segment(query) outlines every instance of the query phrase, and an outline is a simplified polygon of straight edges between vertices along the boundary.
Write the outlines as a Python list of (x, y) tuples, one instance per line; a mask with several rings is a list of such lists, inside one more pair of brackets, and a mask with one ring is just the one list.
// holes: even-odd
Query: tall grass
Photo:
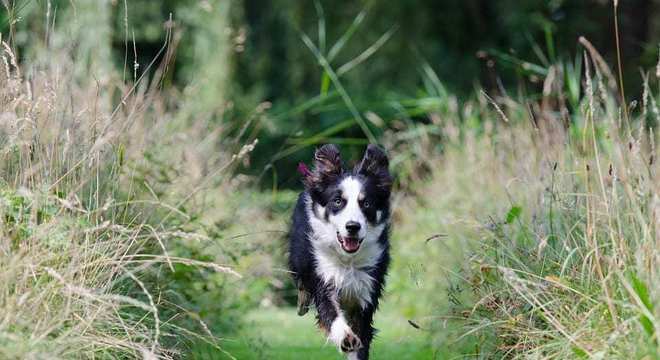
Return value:
[[(436, 230), (461, 245), (469, 256), (459, 273), (447, 268), (452, 260), (425, 263), (423, 271), (439, 278), (416, 292), (427, 290), (429, 298), (438, 285), (446, 289), (451, 305), (450, 314), (421, 319), (438, 329), (439, 339), (445, 347), (447, 338), (442, 329), (448, 320), (463, 319), (464, 329), (459, 340), (471, 339), (471, 354), (482, 357), (507, 358), (657, 358), (660, 354), (658, 335), (660, 328), (659, 292), (660, 228), (660, 175), (658, 171), (658, 136), (654, 126), (659, 123), (656, 93), (652, 92), (659, 80), (645, 75), (645, 90), (626, 116), (616, 88), (609, 85), (606, 65), (585, 55), (585, 73), (581, 79), (569, 79), (582, 84), (583, 90), (578, 109), (569, 109), (563, 106), (565, 73), (546, 78), (542, 99), (513, 101), (510, 97), (484, 98), (492, 110), (481, 110), (486, 120), (480, 128), (452, 125), (451, 118), (438, 124), (446, 135), (441, 158), (428, 160), (434, 169), (431, 182), (418, 190), (424, 194), (423, 207), (436, 213)], [(427, 243), (427, 254), (450, 254), (442, 237)]]
[[(2, 290), (0, 300), (3, 316), (0, 332), (0, 353), (7, 358), (62, 356), (77, 354), (92, 356), (98, 352), (127, 351), (154, 354), (161, 353), (159, 333), (153, 325), (159, 322), (158, 310), (150, 293), (142, 299), (120, 295), (115, 291), (121, 282), (132, 278), (141, 285), (135, 274), (135, 265), (139, 260), (135, 253), (150, 236), (127, 217), (126, 205), (117, 204), (114, 192), (121, 190), (110, 183), (119, 177), (121, 165), (110, 144), (120, 135), (125, 121), (95, 111), (96, 96), (93, 89), (80, 89), (69, 77), (70, 68), (53, 66), (33, 74), (33, 80), (28, 82), (8, 44), (3, 42), (2, 57), (4, 67), (1, 75), (2, 141), (1, 242)], [(128, 306), (140, 310), (146, 318), (131, 320), (121, 314)]]
[[(123, 83), (112, 77), (98, 81), (82, 81), (75, 77), (77, 64), (68, 51), (49, 48), (43, 50), (50, 60), (19, 64), (9, 44), (2, 41), (0, 51), (0, 336), (0, 357), (9, 359), (121, 357), (170, 358), (177, 356), (176, 344), (189, 332), (171, 321), (184, 312), (172, 309), (152, 280), (161, 270), (170, 271), (177, 265), (202, 267), (230, 276), (239, 276), (232, 269), (212, 263), (171, 256), (167, 249), (172, 242), (203, 237), (192, 228), (181, 227), (194, 215), (189, 205), (201, 191), (218, 182), (228, 169), (252, 149), (248, 146), (235, 155), (209, 150), (217, 145), (203, 123), (182, 131), (172, 132), (174, 113), (158, 88), (158, 70), (152, 82)], [(110, 99), (120, 99), (115, 107), (109, 107)]]

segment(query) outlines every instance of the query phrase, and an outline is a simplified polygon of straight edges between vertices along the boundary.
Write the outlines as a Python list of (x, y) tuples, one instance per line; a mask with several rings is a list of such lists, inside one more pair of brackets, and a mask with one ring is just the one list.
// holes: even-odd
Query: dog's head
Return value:
[(377, 146), (369, 144), (361, 161), (351, 170), (346, 169), (343, 165), (338, 147), (329, 143), (316, 150), (314, 161), (314, 165), (311, 171), (302, 165), (303, 181), (312, 200), (315, 214), (324, 222), (324, 231), (336, 233), (336, 240), (331, 236), (325, 237), (336, 241), (331, 245), (348, 254), (357, 253), (364, 242), (377, 241), (389, 218), (389, 201), (392, 183), (392, 178), (388, 170), (389, 162), (386, 153)]

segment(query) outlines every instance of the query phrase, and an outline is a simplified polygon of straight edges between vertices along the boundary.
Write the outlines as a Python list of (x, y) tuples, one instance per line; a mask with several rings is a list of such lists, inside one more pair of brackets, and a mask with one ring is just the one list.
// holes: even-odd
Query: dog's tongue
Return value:
[(352, 252), (356, 251), (359, 247), (359, 240), (356, 238), (345, 237), (343, 240), (344, 249), (347, 251)]

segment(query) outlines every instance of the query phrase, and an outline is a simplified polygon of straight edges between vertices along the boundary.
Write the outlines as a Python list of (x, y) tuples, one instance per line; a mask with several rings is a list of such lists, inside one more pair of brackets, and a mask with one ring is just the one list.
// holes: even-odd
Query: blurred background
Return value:
[[(398, 120), (429, 121), (424, 114), (440, 106), (436, 95), (457, 95), (460, 103), (482, 88), (492, 96), (521, 93), (532, 97), (541, 93), (549, 65), (557, 63), (579, 69), (584, 49), (577, 43), (580, 36), (587, 38), (609, 64), (616, 64), (612, 2), (604, 0), (572, 1), (400, 1), (396, 2), (352, 1), (325, 3), (321, 1), (186, 1), (112, 0), (74, 6), (65, 1), (16, 1), (12, 7), (18, 20), (9, 32), (8, 14), (1, 20), (2, 32), (8, 34), (20, 57), (27, 57), (46, 32), (45, 13), (49, 7), (56, 26), (73, 26), (70, 21), (58, 25), (56, 19), (76, 13), (81, 42), (68, 45), (96, 61), (130, 79), (156, 69), (148, 64), (168, 57), (168, 65), (160, 86), (195, 93), (194, 117), (209, 119), (227, 128), (225, 135), (242, 135), (235, 140), (240, 144), (259, 136), (261, 144), (251, 156), (251, 165), (241, 170), (258, 177), (261, 186), (295, 188), (301, 187), (293, 170), (297, 162), (309, 159), (315, 144), (333, 141), (343, 144), (354, 158), (361, 147), (395, 127)], [(653, 67), (657, 60), (657, 49), (660, 38), (660, 4), (653, 0), (628, 0), (619, 5), (623, 69), (629, 91), (641, 90), (640, 69)], [(370, 136), (356, 122), (319, 62), (318, 54), (327, 58), (358, 113), (372, 114), (364, 120)], [(301, 37), (308, 36), (317, 48), (310, 50)]]
[[(42, 163), (57, 163), (52, 172), (41, 171), (43, 186), (34, 185), (35, 146), (15, 146), (13, 130), (2, 130), (6, 161), (3, 187), (50, 190), (71, 174), (70, 164), (87, 163), (92, 152), (99, 162), (54, 196), (70, 192), (101, 209), (104, 196), (126, 206), (109, 220), (130, 228), (136, 221), (168, 234), (164, 239), (147, 237), (139, 252), (190, 261), (160, 263), (134, 271), (143, 282), (127, 286), (125, 279), (104, 288), (151, 302), (171, 329), (158, 344), (171, 346), (189, 359), (265, 359), (340, 358), (314, 329), (313, 318), (294, 316), (295, 293), (285, 268), (285, 235), (291, 208), (302, 186), (295, 168), (300, 161), (310, 163), (316, 146), (336, 142), (349, 164), (358, 160), (368, 143), (379, 143), (388, 150), (396, 180), (394, 227), (394, 262), (377, 326), (383, 330), (374, 350), (376, 359), (485, 358), (535, 354), (587, 357), (602, 345), (595, 335), (561, 350), (545, 350), (546, 339), (560, 349), (562, 329), (553, 329), (533, 301), (517, 298), (506, 272), (498, 273), (501, 257), (488, 255), (499, 238), (521, 246), (507, 253), (513, 259), (531, 259), (527, 272), (545, 276), (566, 276), (564, 259), (573, 247), (558, 245), (552, 261), (542, 255), (560, 227), (570, 235), (582, 226), (556, 225), (585, 222), (581, 200), (562, 200), (554, 192), (557, 166), (568, 180), (558, 182), (567, 195), (593, 189), (572, 177), (578, 162), (594, 155), (593, 143), (613, 151), (616, 140), (607, 126), (630, 118), (639, 134), (658, 125), (657, 80), (659, 76), (660, 0), (641, 0), (545, 0), (265, 1), (245, 0), (1, 0), (0, 22), (6, 71), (4, 100), (1, 120), (40, 117), (25, 138), (43, 145)], [(644, 140), (631, 141), (647, 151), (646, 195), (656, 193), (653, 133)], [(239, 279), (199, 265), (202, 261), (227, 266), (243, 276)], [(620, 354), (640, 342), (657, 352), (657, 336), (654, 341), (621, 339)], [(568, 323), (586, 323), (583, 317), (562, 317)], [(60, 151), (81, 151), (76, 155), (54, 156)], [(536, 339), (535, 327), (549, 331)], [(139, 319), (134, 309), (122, 316)], [(144, 297), (145, 286), (158, 296)], [(656, 218), (645, 219), (650, 230)], [(40, 103), (38, 94), (52, 95)], [(594, 116), (604, 122), (593, 126)]]

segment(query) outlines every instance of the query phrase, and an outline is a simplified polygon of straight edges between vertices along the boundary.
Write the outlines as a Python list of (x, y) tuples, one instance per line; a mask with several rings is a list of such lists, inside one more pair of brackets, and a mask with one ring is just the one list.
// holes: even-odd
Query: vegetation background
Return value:
[(394, 260), (377, 326), (382, 330), (372, 352), (375, 359), (524, 358), (660, 358), (660, 250), (658, 143), (660, 76), (660, 4), (657, 0), (519, 1), (415, 1), (91, 0), (0, 0), (0, 333), (0, 358), (143, 358), (256, 359), (341, 358), (314, 329), (313, 318), (294, 316), (295, 293), (284, 265), (287, 218), (301, 186), (295, 164), (310, 159), (316, 145), (337, 142), (345, 159), (357, 160), (367, 143), (379, 143), (389, 151), (396, 184), (393, 242)]

